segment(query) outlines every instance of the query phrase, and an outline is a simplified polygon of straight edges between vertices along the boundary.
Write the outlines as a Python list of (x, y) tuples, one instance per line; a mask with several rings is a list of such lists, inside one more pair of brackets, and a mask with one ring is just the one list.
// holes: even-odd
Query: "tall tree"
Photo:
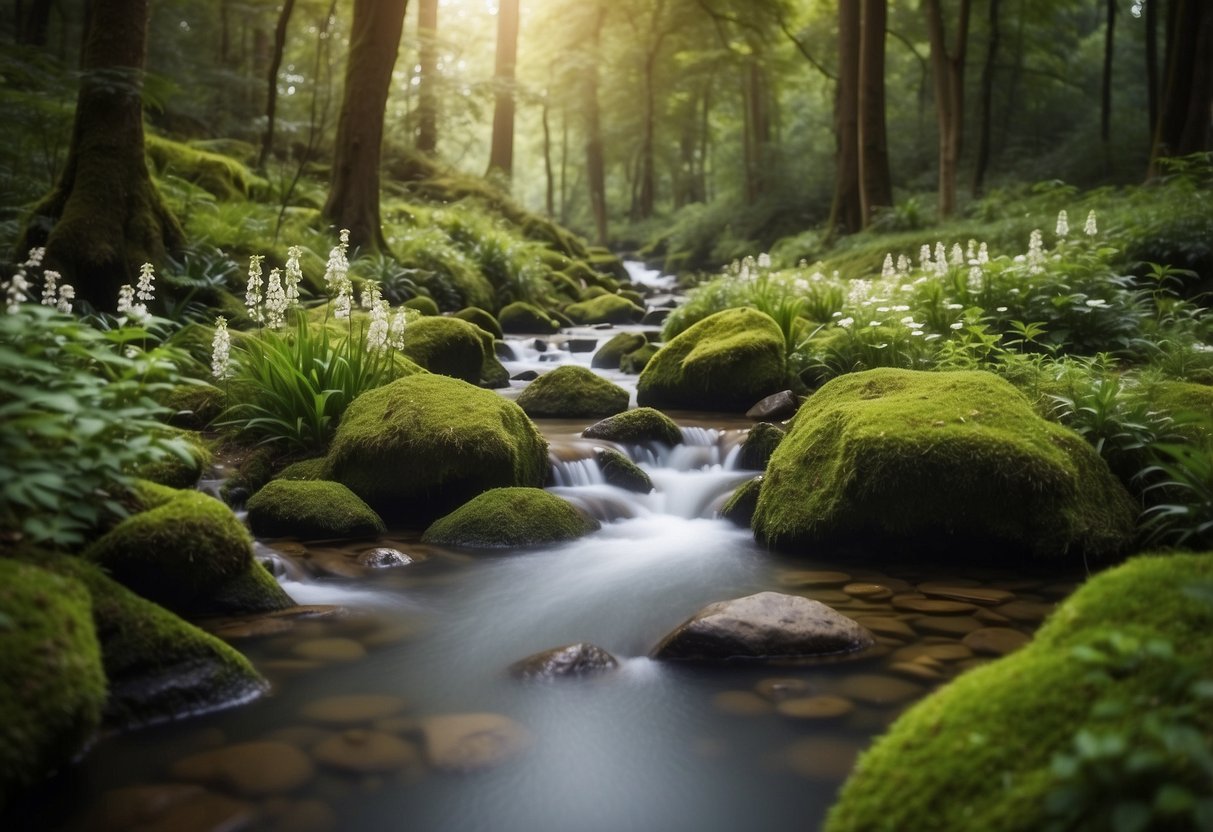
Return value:
[(185, 234), (163, 203), (151, 179), (144, 153), (142, 91), (148, 20), (148, 0), (94, 0), (88, 15), (80, 84), (69, 152), (63, 171), (53, 191), (34, 209), (19, 243), (19, 255), (36, 245), (46, 245), (46, 265), (60, 271), (76, 288), (78, 296), (100, 309), (114, 309), (119, 285), (133, 281), (142, 262), (162, 263), (167, 252), (181, 245)]
[(605, 176), (605, 159), (599, 100), (599, 63), (601, 59), (601, 36), (608, 8), (603, 0), (595, 0), (590, 10), (590, 29), (587, 40), (589, 54), (585, 64), (584, 88), (585, 138), (586, 166), (591, 208), (595, 221), (596, 241), (604, 246), (607, 241), (607, 210)]
[(938, 128), (939, 158), (939, 212), (941, 217), (951, 216), (956, 207), (958, 166), (963, 142), (964, 114), (964, 84), (971, 0), (959, 0), (954, 48), (950, 51), (946, 44), (946, 30), (939, 0), (924, 0), (930, 44)]
[(1152, 158), (1152, 167), (1160, 157), (1179, 156), (1209, 149), (1213, 133), (1210, 122), (1210, 113), (1213, 108), (1213, 6), (1205, 0), (1170, 0), (1166, 24), (1165, 71), (1158, 120), (1155, 128)]
[(275, 128), (278, 91), (278, 77), (281, 67), (289, 23), (295, 4), (295, 0), (284, 0), (277, 19), (271, 58), (267, 78), (266, 114), (267, 120), (258, 161), (258, 167), (264, 169), (272, 151)]
[(985, 176), (989, 165), (991, 146), (992, 105), (997, 58), (1001, 40), (1000, 13), (1000, 0), (989, 0), (988, 13), (988, 37), (986, 54), (980, 81), (978, 143), (974, 168), (973, 191), (975, 197), (983, 192)]
[(350, 244), (371, 250), (387, 248), (382, 232), (379, 205), (379, 175), (385, 108), (402, 32), (407, 0), (355, 0), (342, 105), (339, 117), (336, 147), (329, 193), (321, 214), (338, 228), (350, 229)]
[(47, 46), (51, 12), (54, 5), (54, 0), (32, 0), (27, 7), (23, 8), (21, 3), (17, 3), (17, 37), (19, 43), (37, 46)]
[(655, 137), (657, 113), (657, 64), (664, 42), (672, 31), (673, 19), (667, 16), (667, 0), (650, 0), (647, 19), (642, 20), (639, 15), (629, 15), (636, 37), (644, 43), (642, 70), (642, 119), (637, 198), (633, 207), (633, 215), (640, 219), (646, 219), (653, 215), (656, 195), (655, 172)]
[(892, 206), (892, 189), (887, 146), (885, 88), (885, 46), (887, 27), (888, 0), (862, 0), (861, 7), (858, 84), (858, 169), (862, 218), (864, 228), (872, 222), (875, 208)]
[(1157, 11), (1160, 0), (1145, 0), (1144, 6), (1145, 22), (1145, 53), (1148, 114), (1151, 137), (1158, 123), (1158, 109), (1159, 87), (1157, 45), (1158, 16)]
[(517, 59), (517, 44), (519, 25), (519, 0), (501, 0), (498, 12), (498, 25), (495, 80), (495, 103), (490, 158), (488, 169), (489, 173), (498, 172), (508, 177), (512, 177), (513, 163), (515, 104), (515, 71)]
[(840, 2), (838, 6), (838, 79), (835, 90), (834, 112), (835, 154), (835, 187), (829, 227), (831, 234), (837, 227), (848, 233), (858, 232), (863, 226), (863, 213), (860, 191), (858, 151), (858, 119), (859, 62), (861, 17), (859, 2)]
[(1100, 131), (1101, 141), (1106, 144), (1110, 141), (1111, 129), (1112, 89), (1113, 66), (1117, 4), (1116, 0), (1106, 0), (1105, 44), (1102, 76), (1101, 99), (1101, 123)]
[(438, 0), (420, 0), (417, 29), (419, 42), (418, 111), (418, 128), (416, 148), (424, 153), (435, 154), (437, 147), (438, 95), (437, 91), (438, 75)]

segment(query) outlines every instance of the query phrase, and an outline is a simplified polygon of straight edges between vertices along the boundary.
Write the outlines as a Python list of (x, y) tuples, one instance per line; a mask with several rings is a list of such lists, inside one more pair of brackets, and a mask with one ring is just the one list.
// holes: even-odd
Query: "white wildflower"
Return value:
[(942, 263), (946, 271), (947, 261), (947, 253), (942, 241), (937, 241), (934, 251), (934, 260), (937, 270)]
[(869, 326), (872, 327), (878, 327), (882, 325), (882, 322), (878, 320), (873, 320), (869, 322)]
[(346, 319), (350, 317), (351, 311), (351, 297), (350, 295), (351, 287), (348, 281), (339, 286), (339, 292), (333, 303), (334, 309), (334, 317), (338, 319)]
[(1065, 238), (1069, 232), (1068, 215), (1066, 210), (1062, 208), (1057, 215), (1056, 226), (1055, 231), (1058, 238)]
[(990, 259), (988, 249), (987, 243), (981, 242), (979, 246), (977, 257), (979, 263), (983, 264), (988, 263)]
[(887, 253), (884, 259), (881, 274), (882, 278), (891, 279), (895, 277), (896, 275), (893, 258), (891, 253)]
[(120, 287), (116, 312), (121, 316), (127, 316), (134, 320), (139, 321), (147, 316), (147, 309), (144, 303), (135, 303), (136, 291), (130, 284), (124, 284)]
[[(140, 351), (135, 345), (128, 345), (123, 353), (127, 359), (133, 360), (139, 357)], [(142, 304), (137, 305), (142, 307)]]
[(977, 248), (977, 241), (974, 239), (970, 239), (967, 244), (965, 259), (967, 261), (973, 260), (976, 256)]
[(965, 265), (966, 259), (959, 243), (956, 243), (952, 246), (950, 264), (955, 267), (959, 267)]
[(1085, 301), (1085, 306), (1092, 308), (1103, 308), (1107, 307), (1107, 301), (1103, 299), (1089, 299)]
[(1089, 236), (1095, 237), (1098, 233), (1096, 214), (1095, 210), (1091, 209), (1087, 216), (1084, 227), (1084, 233)]
[(141, 302), (145, 303), (154, 299), (155, 292), (154, 287), (155, 274), (153, 264), (144, 262), (140, 270), (140, 275), (136, 287), (136, 296)]
[(29, 288), (29, 284), (23, 272), (18, 271), (9, 282), (5, 284), (7, 313), (11, 314), (15, 314), (20, 311), (20, 305), (26, 298), (26, 292)]
[(64, 282), (59, 287), (56, 307), (59, 312), (63, 314), (71, 314), (73, 305), (72, 302), (75, 297), (75, 291), (73, 286)]
[(1041, 274), (1044, 270), (1045, 256), (1043, 246), (1043, 237), (1042, 233), (1038, 228), (1031, 232), (1028, 252), (1027, 257), (1028, 269), (1030, 274)]
[(905, 276), (909, 274), (912, 266), (912, 262), (908, 256), (903, 254), (898, 256), (897, 267), (897, 273), (901, 276)]
[(950, 311), (958, 311), (964, 308), (962, 304), (958, 303), (948, 303), (945, 308)]
[(843, 328), (849, 328), (854, 324), (855, 320), (853, 317), (848, 316), (841, 318), (837, 321), (837, 325)]
[(1008, 311), (1008, 307), (1004, 306), (998, 306), (995, 311), (1000, 313), (1004, 313)]
[(757, 259), (757, 264), (758, 268), (766, 270), (771, 268), (772, 262), (770, 255), (767, 253), (761, 253)]
[(264, 255), (251, 255), (249, 261), (248, 280), (246, 288), (245, 304), (249, 311), (250, 318), (258, 324), (264, 323), (265, 315), (262, 307), (263, 297), (262, 263)]
[(929, 244), (923, 244), (920, 249), (919, 258), (919, 265), (921, 269), (926, 270), (931, 266), (931, 250)]
[(40, 267), (45, 256), (46, 251), (46, 247), (36, 247), (30, 249), (27, 259), (23, 265), (27, 268), (35, 268)]
[(347, 257), (349, 234), (349, 229), (342, 229), (339, 235), (340, 242), (331, 249), (324, 278), (326, 286), (330, 295), (335, 296), (341, 294), (345, 285), (348, 281), (349, 263)]
[(44, 285), (41, 298), (41, 304), (47, 306), (55, 306), (57, 302), (57, 285), (60, 275), (57, 271), (49, 270), (44, 271)]
[(404, 309), (402, 308), (393, 316), (390, 323), (388, 335), (389, 343), (395, 350), (402, 350), (404, 347), (404, 335), (407, 323), (407, 317)]
[(279, 269), (275, 268), (270, 271), (267, 283), (264, 312), (267, 325), (272, 329), (278, 329), (282, 327), (285, 321), (285, 315), (288, 305), (286, 293), (281, 280), (281, 274)]
[(288, 256), (285, 264), (284, 277), (285, 283), (284, 290), (288, 308), (298, 305), (300, 297), (299, 292), (299, 286), (303, 277), (300, 261), (302, 250), (300, 246), (296, 245), (288, 248)]
[(951, 330), (960, 330), (963, 326), (962, 322), (957, 321), (949, 325)]
[(974, 266), (970, 268), (967, 280), (967, 289), (972, 293), (980, 293), (983, 281), (983, 272), (980, 266)]
[(916, 324), (912, 329), (910, 333), (911, 337), (921, 337), (925, 334), (921, 328), (922, 324)]
[(379, 299), (370, 310), (370, 321), (366, 336), (366, 348), (368, 353), (375, 354), (381, 353), (387, 348), (390, 331), (388, 316), (388, 302)]
[(227, 379), (230, 375), (230, 356), (231, 340), (226, 318), (222, 316), (217, 316), (215, 324), (215, 331), (212, 342), (212, 375), (217, 379)]

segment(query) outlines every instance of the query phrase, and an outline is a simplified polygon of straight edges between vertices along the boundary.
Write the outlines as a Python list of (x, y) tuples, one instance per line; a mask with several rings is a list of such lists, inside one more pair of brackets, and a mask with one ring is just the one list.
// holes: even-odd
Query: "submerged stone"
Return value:
[(182, 780), (211, 784), (224, 788), (244, 797), (260, 797), (289, 793), (309, 782), (315, 774), (314, 766), (306, 754), (292, 744), (273, 741), (257, 741), (233, 745), (189, 756), (172, 765), (172, 776)]
[(618, 663), (610, 653), (595, 645), (581, 642), (540, 652), (517, 662), (510, 667), (510, 673), (516, 677), (525, 679), (538, 678), (545, 679), (593, 675), (616, 669)]
[(321, 741), (310, 750), (317, 763), (342, 771), (360, 774), (383, 773), (408, 767), (420, 763), (420, 754), (415, 746), (389, 733), (359, 729), (346, 731)]
[(526, 728), (505, 716), (489, 713), (432, 715), (421, 720), (421, 730), (425, 743), (425, 753), (430, 765), (440, 770), (457, 773), (468, 773), (496, 767), (520, 755), (530, 747), (532, 739)]

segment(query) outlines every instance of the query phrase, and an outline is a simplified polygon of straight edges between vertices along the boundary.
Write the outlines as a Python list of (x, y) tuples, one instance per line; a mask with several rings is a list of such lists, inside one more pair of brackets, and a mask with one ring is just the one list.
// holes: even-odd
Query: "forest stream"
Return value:
[[(221, 787), (190, 797), (189, 811), (161, 814), (156, 829), (396, 829), (512, 832), (654, 830), (816, 830), (857, 753), (901, 711), (940, 683), (1019, 644), (1074, 585), (1072, 580), (979, 570), (928, 571), (911, 564), (879, 571), (821, 560), (787, 559), (760, 548), (749, 532), (713, 515), (735, 487), (757, 473), (737, 468), (737, 447), (751, 423), (738, 416), (675, 412), (685, 440), (677, 449), (620, 446), (651, 478), (656, 489), (646, 496), (605, 484), (593, 454), (603, 443), (579, 438), (589, 421), (537, 420), (552, 448), (554, 491), (603, 521), (601, 530), (571, 543), (535, 549), (458, 552), (418, 543), (416, 534), (340, 546), (260, 539), (256, 550), (307, 614), (210, 622), (210, 628), (239, 647), (272, 682), (271, 694), (247, 706), (103, 739), (66, 781), (41, 794), (30, 823), (38, 828), (119, 829), (142, 806), (185, 788), (178, 773), (235, 746)], [(878, 637), (876, 646), (848, 659), (811, 665), (706, 667), (654, 661), (647, 656), (664, 635), (707, 603), (767, 590), (805, 595), (861, 621)], [(539, 651), (576, 642), (592, 642), (618, 658), (617, 669), (580, 679), (526, 680), (511, 676), (509, 665)], [(569, 350), (604, 333), (580, 327), (547, 338), (509, 338), (511, 374), (573, 362), (589, 366), (591, 351)], [(659, 292), (673, 281), (630, 262), (632, 277)], [(293, 776), (273, 753), (285, 745), (306, 753)], [(607, 377), (635, 393), (635, 377), (612, 371)], [(378, 548), (380, 561), (394, 566), (369, 568), (363, 555)], [(458, 748), (448, 760), (433, 748), (448, 740)], [(434, 722), (451, 713), (482, 716)], [(982, 638), (996, 624), (1002, 639)]]

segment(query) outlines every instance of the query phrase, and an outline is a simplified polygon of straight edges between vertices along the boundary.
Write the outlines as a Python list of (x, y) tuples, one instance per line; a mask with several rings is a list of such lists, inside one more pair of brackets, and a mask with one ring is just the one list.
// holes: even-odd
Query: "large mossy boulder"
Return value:
[(369, 506), (345, 486), (331, 481), (278, 479), (268, 483), (247, 502), (248, 520), (253, 533), (261, 537), (295, 537), (303, 539), (372, 538), (386, 531), (383, 521)]
[(683, 439), (681, 431), (677, 424), (666, 415), (655, 409), (648, 407), (639, 407), (604, 419), (585, 429), (581, 435), (586, 438), (597, 439), (614, 442), (625, 445), (636, 445), (648, 443), (657, 443), (672, 447), (682, 443)]
[(294, 603), (253, 556), (251, 539), (245, 527), (226, 505), (200, 492), (184, 491), (156, 508), (128, 517), (88, 547), (82, 555), (102, 567), (114, 578), (138, 594), (182, 615), (234, 614), (270, 611), (287, 608)]
[(542, 375), (534, 381), (518, 396), (517, 403), (530, 417), (571, 418), (598, 418), (615, 415), (628, 409), (629, 393), (584, 367), (577, 365), (564, 365)]
[(769, 462), (753, 522), (756, 537), (769, 545), (792, 551), (836, 550), (899, 558), (912, 551), (968, 560), (1003, 558), (1112, 558), (1124, 554), (1133, 539), (1137, 506), (1094, 449), (1075, 433), (1035, 414), (1026, 398), (999, 377), (982, 371), (925, 372), (884, 368), (838, 377), (817, 390), (801, 408)]
[(100, 723), (106, 688), (99, 644), (93, 624), (92, 603), (87, 589), (77, 581), (48, 572), (29, 564), (0, 558), (0, 715), (0, 811), (18, 792), (69, 762), (86, 747)]
[(625, 324), (638, 322), (644, 316), (644, 308), (619, 295), (605, 294), (577, 303), (571, 304), (564, 309), (565, 314), (576, 323), (584, 325), (604, 323)]
[(735, 308), (716, 313), (698, 322), (669, 341), (650, 359), (638, 378), (638, 403), (659, 407), (744, 412), (756, 402), (787, 387), (784, 338), (776, 322), (764, 313), (748, 308)]
[(479, 381), (485, 361), (485, 354), (483, 330), (466, 321), (450, 317), (424, 317), (409, 324), (404, 331), (401, 351), (403, 355), (430, 372), (460, 379), (474, 384)]
[[(1213, 734), (1213, 699), (1198, 694), (1198, 679), (1210, 680), (1213, 663), (1213, 605), (1207, 596), (1213, 583), (1213, 554), (1142, 556), (1091, 579), (1053, 613), (1028, 645), (998, 661), (964, 674), (909, 709), (859, 760), (828, 817), (826, 832), (865, 832), (876, 829), (1007, 832), (1052, 829), (1155, 829), (1196, 830), (1204, 827), (1173, 800), (1163, 801), (1168, 791), (1211, 797), (1207, 771), (1202, 780), (1193, 754), (1206, 754)], [(1113, 814), (1138, 819), (1136, 826), (1113, 823)]]
[(499, 322), (490, 312), (478, 307), (467, 307), (456, 312), (452, 313), (452, 317), (458, 318), (474, 325), (489, 333), (499, 340), (504, 334)]
[(528, 546), (555, 543), (575, 539), (598, 529), (600, 523), (564, 500), (540, 488), (508, 487), (486, 491), (446, 516), (434, 522), (424, 533), (422, 542), (434, 544), (472, 548), (494, 548)]
[(648, 344), (647, 340), (643, 334), (632, 332), (624, 332), (616, 335), (606, 342), (594, 355), (591, 361), (591, 367), (598, 369), (618, 369), (623, 358)]
[(547, 312), (531, 304), (523, 302), (514, 302), (501, 309), (498, 316), (501, 328), (505, 333), (514, 334), (551, 334), (560, 329), (560, 323)]
[(156, 460), (143, 464), (134, 473), (140, 478), (173, 488), (181, 489), (194, 487), (213, 460), (212, 452), (206, 447), (198, 433), (191, 431), (180, 431), (178, 437), (184, 453), (180, 455), (170, 452), (165, 452)]
[(547, 443), (517, 404), (489, 391), (439, 375), (413, 375), (363, 394), (349, 406), (337, 431), (328, 456), (330, 479), (343, 483), (386, 520), (424, 526), (490, 488), (509, 486), (542, 486), (548, 472)]
[(84, 560), (64, 555), (38, 554), (37, 563), (49, 570), (73, 579), (86, 587), (91, 597), (93, 622), (98, 637), (108, 690), (102, 718), (107, 727), (123, 730), (203, 713), (247, 702), (265, 692), (269, 687), (244, 656), (224, 642), (189, 623), (160, 606), (133, 593)]

